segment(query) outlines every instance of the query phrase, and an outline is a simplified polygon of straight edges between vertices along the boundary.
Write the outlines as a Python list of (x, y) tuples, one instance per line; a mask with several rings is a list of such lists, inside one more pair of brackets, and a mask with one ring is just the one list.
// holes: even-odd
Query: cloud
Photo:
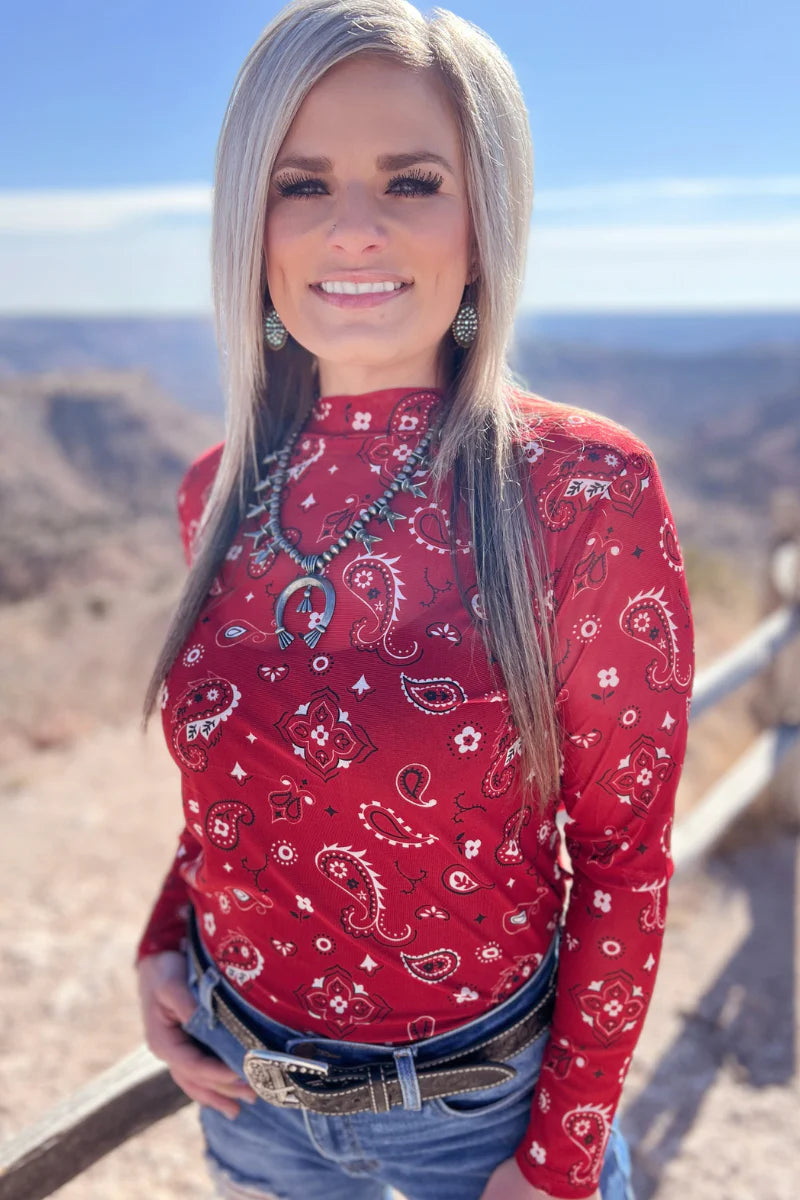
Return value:
[(210, 217), (212, 194), (210, 185), (197, 185), (80, 190), (53, 189), (34, 191), (0, 191), (0, 234), (61, 233), (88, 233), (122, 229), (131, 224), (178, 216), (195, 217), (199, 214)]
[[(800, 174), (759, 178), (657, 179), (537, 191), (522, 306), (541, 310), (800, 308), (800, 219), (792, 202), (800, 195)], [(180, 313), (210, 311), (209, 242), (212, 189), (204, 183), (175, 186), (0, 192), (0, 313)]]

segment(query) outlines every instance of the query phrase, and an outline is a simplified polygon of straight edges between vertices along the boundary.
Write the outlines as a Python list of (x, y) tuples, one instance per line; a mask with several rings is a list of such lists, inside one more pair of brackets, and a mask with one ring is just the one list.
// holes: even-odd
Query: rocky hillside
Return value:
[(184, 571), (175, 510), (176, 487), (191, 459), (221, 437), (221, 426), (174, 403), (142, 372), (87, 371), (73, 376), (57, 373), (0, 380), (0, 441), (8, 449), (0, 461), (0, 616), (5, 650), (0, 658), (0, 762), (23, 750), (62, 744), (111, 714), (114, 721), (131, 716), (140, 702), (146, 674)]

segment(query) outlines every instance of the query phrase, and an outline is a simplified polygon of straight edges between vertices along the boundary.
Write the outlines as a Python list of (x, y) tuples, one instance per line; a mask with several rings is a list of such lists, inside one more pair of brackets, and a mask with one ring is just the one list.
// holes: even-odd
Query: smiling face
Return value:
[(433, 71), (413, 71), (389, 60), (359, 55), (329, 70), (306, 96), (279, 151), (271, 179), (264, 240), (269, 296), (288, 331), (318, 360), (321, 395), (359, 393), (385, 387), (442, 385), (437, 375), (438, 349), (457, 311), (470, 273), (470, 226), (460, 138), (448, 95)]

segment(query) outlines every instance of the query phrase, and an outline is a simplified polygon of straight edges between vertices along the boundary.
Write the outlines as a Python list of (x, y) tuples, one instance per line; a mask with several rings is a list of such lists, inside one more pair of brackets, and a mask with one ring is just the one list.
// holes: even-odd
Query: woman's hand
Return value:
[(217, 1057), (199, 1047), (181, 1028), (181, 1022), (188, 1022), (196, 1006), (193, 996), (186, 983), (186, 958), (181, 952), (167, 951), (142, 958), (138, 965), (138, 986), (146, 1043), (153, 1054), (166, 1063), (175, 1082), (192, 1100), (218, 1110), (231, 1119), (239, 1114), (239, 1099), (252, 1102), (257, 1098), (251, 1087)]
[[(518, 1166), (515, 1158), (511, 1157), (499, 1164), (490, 1177), (479, 1200), (553, 1200), (550, 1194), (545, 1192), (529, 1183)], [(601, 1200), (599, 1189), (586, 1200)]]

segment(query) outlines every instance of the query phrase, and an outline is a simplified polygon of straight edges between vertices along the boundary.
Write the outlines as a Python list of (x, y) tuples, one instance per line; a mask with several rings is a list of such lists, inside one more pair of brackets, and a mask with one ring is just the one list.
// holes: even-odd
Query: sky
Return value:
[[(800, 5), (791, 0), (673, 0), (667, 5), (623, 0), (449, 0), (453, 11), (483, 27), (508, 55), (520, 81), (530, 114), (535, 156), (535, 199), (522, 310), (549, 312), (800, 310), (800, 77), (796, 58), (800, 35)], [(200, 314), (211, 310), (208, 252), (214, 150), (236, 72), (255, 40), (282, 5), (262, 0), (114, 0), (30, 0), (5, 7), (0, 58), (0, 314)]]

